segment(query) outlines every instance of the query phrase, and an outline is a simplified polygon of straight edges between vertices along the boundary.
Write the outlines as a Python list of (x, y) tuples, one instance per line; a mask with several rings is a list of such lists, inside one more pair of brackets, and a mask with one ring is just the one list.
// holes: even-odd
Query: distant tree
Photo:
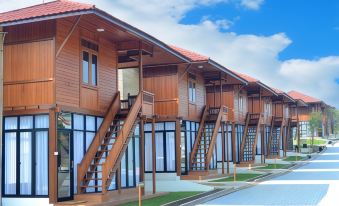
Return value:
[(312, 112), (310, 116), (309, 123), (310, 128), (311, 132), (311, 138), (312, 136), (311, 143), (311, 147), (313, 148), (315, 132), (318, 131), (319, 127), (320, 129), (322, 125), (322, 116), (321, 112)]

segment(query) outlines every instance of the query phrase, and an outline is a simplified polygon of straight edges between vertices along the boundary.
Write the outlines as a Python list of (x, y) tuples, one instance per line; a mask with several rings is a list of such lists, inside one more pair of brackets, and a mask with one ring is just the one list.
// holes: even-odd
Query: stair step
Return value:
[(102, 171), (87, 171), (87, 173), (102, 173)]

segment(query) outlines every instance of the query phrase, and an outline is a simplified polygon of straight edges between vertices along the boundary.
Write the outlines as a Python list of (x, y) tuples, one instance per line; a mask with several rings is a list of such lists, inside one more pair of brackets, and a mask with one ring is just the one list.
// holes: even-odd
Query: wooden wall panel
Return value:
[(41, 82), (31, 83), (19, 84), (5, 85), (4, 88), (4, 107), (16, 107), (31, 106), (44, 105), (53, 104), (53, 93), (54, 89), (53, 88), (53, 82), (49, 81), (51, 82)]
[(49, 40), (47, 41), (40, 41), (28, 43), (6, 45), (4, 48), (4, 83), (11, 83), (19, 81), (38, 81), (45, 80), (53, 78), (54, 58), (54, 40)]
[[(104, 113), (107, 109), (111, 102), (113, 97), (117, 91), (117, 60), (116, 45), (104, 38), (102, 38), (96, 33), (90, 31), (95, 29), (92, 24), (87, 24), (84, 19), (82, 19), (62, 49), (56, 60), (56, 100), (59, 105), (91, 110), (100, 113)], [(80, 43), (81, 37), (96, 43), (99, 45), (98, 59), (97, 78), (98, 85), (94, 88), (89, 88), (83, 85), (82, 85), (80, 77), (81, 64), (81, 48)], [(74, 18), (58, 19), (56, 24), (57, 26), (56, 47), (58, 50), (67, 36), (74, 23)], [(83, 25), (87, 25), (89, 27), (84, 27)]]
[[(76, 29), (70, 37), (62, 50), (56, 60), (56, 103), (62, 105), (68, 106), (79, 107), (80, 105), (80, 89), (79, 85), (80, 77), (80, 50), (79, 29)], [(57, 20), (57, 22), (56, 48), (58, 49), (66, 37), (73, 23), (63, 19)]]
[[(228, 121), (234, 121), (234, 105), (235, 101), (234, 100), (235, 96), (234, 94), (234, 90), (230, 91), (223, 91), (221, 104), (227, 107), (228, 107)], [(211, 107), (216, 107), (220, 106), (220, 93), (218, 92), (214, 93), (206, 93), (206, 104)]]
[(199, 121), (201, 116), (202, 111), (204, 107), (206, 104), (206, 91), (204, 83), (204, 80), (202, 75), (198, 73), (194, 73), (192, 74), (196, 76), (196, 102), (193, 104), (189, 102), (188, 85), (188, 80), (189, 80), (187, 71), (185, 73), (186, 67), (184, 66), (180, 66), (179, 69), (179, 76), (178, 74), (179, 80), (179, 116), (183, 117), (185, 119), (190, 119), (195, 121)]
[(158, 68), (144, 68), (144, 90), (153, 93), (155, 96), (155, 112), (157, 115), (176, 116), (178, 115), (178, 75), (176, 71), (166, 72), (169, 67), (160, 67)]
[(178, 84), (179, 98), (179, 112), (180, 116), (182, 116), (187, 117), (189, 113), (188, 109), (189, 99), (188, 90), (188, 86), (187, 82), (188, 80), (188, 76), (185, 72), (186, 67), (182, 65), (180, 65), (178, 71), (178, 76), (179, 80)]
[(45, 105), (54, 103), (54, 40), (46, 40), (44, 41), (38, 41), (27, 43), (9, 44), (4, 47), (4, 105), (5, 109), (14, 107), (33, 106)]

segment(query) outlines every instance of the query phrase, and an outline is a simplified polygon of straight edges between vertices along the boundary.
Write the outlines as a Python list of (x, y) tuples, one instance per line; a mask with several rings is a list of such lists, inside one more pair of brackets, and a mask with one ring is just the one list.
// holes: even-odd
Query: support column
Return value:
[[(2, 129), (3, 123), (3, 75), (4, 65), (3, 61), (4, 49), (4, 42), (6, 33), (2, 32), (3, 30), (1, 26), (0, 28), (0, 137), (2, 137), (2, 135), (3, 127)], [(1, 166), (0, 171), (0, 175), (2, 178), (2, 164), (3, 166), (2, 157), (2, 152), (4, 151), (1, 151), (0, 154), (0, 164)], [(2, 200), (1, 202), (2, 196), (2, 187), (0, 187), (0, 206), (2, 205)], [(2, 138), (0, 138), (0, 145), (2, 149)], [(2, 185), (2, 179), (1, 177), (0, 180), (0, 185)]]
[(139, 61), (139, 92), (143, 91), (143, 62), (142, 47), (142, 43), (140, 40), (139, 45), (139, 59), (138, 57)]
[(221, 132), (222, 148), (222, 174), (226, 173), (224, 171), (225, 153), (225, 137), (224, 128), (224, 124), (225, 123), (221, 122)]
[(228, 124), (226, 124), (226, 154), (227, 168), (227, 173), (228, 175), (230, 171), (229, 168), (229, 143), (228, 139), (229, 139), (228, 137), (229, 133), (228, 128)]
[(233, 152), (232, 150), (233, 158), (233, 163), (236, 164), (236, 158), (237, 160), (236, 151), (237, 149), (235, 145), (236, 145), (235, 142), (236, 141), (235, 138), (235, 124), (233, 121), (232, 126), (232, 134), (231, 141), (232, 139), (232, 144)]
[(176, 164), (177, 176), (181, 176), (181, 130), (180, 119), (177, 119), (176, 122)]
[(155, 143), (156, 145), (155, 140), (155, 117), (153, 117), (152, 120), (152, 181), (153, 188), (152, 190), (154, 195), (156, 192), (156, 148)]
[(57, 114), (55, 109), (50, 109), (49, 112), (49, 144), (48, 142), (49, 148), (49, 162), (48, 160), (49, 168), (49, 203), (52, 204), (57, 202), (57, 173), (57, 155), (53, 152), (57, 152), (57, 129), (56, 125), (58, 124), (56, 122), (57, 118)]
[(265, 146), (264, 141), (265, 129), (264, 131), (265, 126), (264, 124), (261, 128), (260, 126), (261, 131), (260, 135), (261, 133), (261, 164), (265, 163), (264, 162), (264, 155), (265, 157), (264, 153), (265, 149), (264, 148)]
[[(144, 182), (145, 180), (145, 172), (144, 174), (145, 168), (145, 144), (144, 127), (144, 119), (142, 118), (140, 122), (140, 182)], [(145, 193), (145, 189), (143, 186), (142, 191), (142, 195), (146, 194)]]
[(298, 105), (296, 106), (297, 120), (297, 141), (298, 151), (295, 151), (299, 153), (300, 151), (300, 131), (299, 118)]

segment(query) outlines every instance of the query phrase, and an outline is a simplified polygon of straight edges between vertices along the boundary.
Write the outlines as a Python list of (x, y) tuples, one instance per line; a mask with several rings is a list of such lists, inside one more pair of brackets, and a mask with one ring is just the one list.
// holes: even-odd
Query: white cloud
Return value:
[(241, 0), (240, 3), (243, 6), (248, 9), (254, 10), (258, 10), (263, 3), (264, 3), (264, 0)]
[[(263, 1), (257, 1), (253, 2), (242, 0), (166, 0), (162, 1), (154, 0), (121, 0), (111, 1), (79, 0), (83, 2), (90, 2), (95, 4), (100, 8), (160, 39), (167, 43), (177, 45), (209, 56), (226, 66), (255, 77), (270, 85), (286, 91), (294, 89), (308, 94), (324, 100), (330, 104), (337, 106), (339, 109), (339, 85), (335, 83), (335, 79), (339, 77), (339, 57), (324, 57), (316, 60), (298, 59), (293, 59), (286, 61), (279, 60), (279, 54), (293, 42), (283, 33), (278, 33), (267, 36), (261, 36), (249, 34), (241, 35), (227, 31), (228, 28), (233, 25), (234, 20), (231, 21), (223, 19), (213, 21), (208, 18), (203, 18), (200, 23), (187, 25), (179, 23), (189, 11), (199, 6), (205, 6), (221, 3), (217, 6), (227, 6), (226, 3), (237, 2), (246, 2), (242, 5), (252, 9), (259, 8)], [(18, 5), (17, 0), (4, 1), (0, 0), (1, 7), (0, 9), (13, 8)]]

